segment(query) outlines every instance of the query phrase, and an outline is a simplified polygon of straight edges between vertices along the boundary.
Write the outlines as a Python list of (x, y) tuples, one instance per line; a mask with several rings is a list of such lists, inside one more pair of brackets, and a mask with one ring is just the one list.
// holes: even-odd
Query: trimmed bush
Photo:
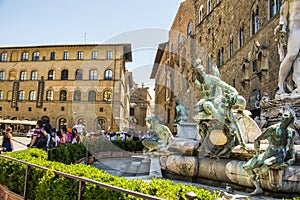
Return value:
[[(48, 150), (48, 160), (50, 161), (54, 161), (61, 162), (67, 164), (75, 163), (75, 162), (84, 157), (85, 157), (86, 153), (86, 149), (84, 145), (82, 144), (68, 144), (70, 145), (63, 146), (59, 146)], [(90, 153), (89, 156), (91, 155)]]
[[(67, 165), (59, 162), (47, 161), (47, 152), (40, 149), (30, 149), (18, 152), (6, 153), (5, 155), (38, 165), (49, 168), (48, 172), (37, 169), (33, 169), (31, 173), (31, 180), (29, 186), (29, 199), (76, 199), (78, 194), (78, 188), (79, 182), (75, 180), (56, 175), (52, 170), (55, 170), (74, 175), (91, 179), (96, 181), (131, 190), (167, 199), (186, 199), (185, 194), (190, 191), (195, 192), (199, 197), (199, 199), (215, 199), (218, 195), (217, 193), (213, 194), (206, 190), (197, 188), (192, 186), (187, 186), (180, 184), (176, 184), (169, 180), (163, 180), (154, 178), (150, 181), (136, 180), (128, 180), (122, 177), (114, 176), (88, 165), (76, 164)], [(2, 158), (0, 160), (0, 173), (0, 183), (7, 186), (11, 190), (22, 196), (24, 186), (26, 165), (22, 164)], [(86, 184), (85, 190), (83, 195), (85, 199), (138, 199), (132, 196), (99, 187), (92, 184)]]
[(119, 140), (115, 140), (111, 141), (105, 140), (98, 140), (94, 141), (87, 141), (83, 144), (93, 153), (94, 152), (96, 153), (106, 151), (128, 151), (132, 152), (143, 151), (144, 145), (143, 147), (142, 141), (138, 140), (137, 141), (131, 140), (123, 140), (125, 141)]
[(74, 163), (80, 159), (86, 156), (86, 150), (88, 150), (88, 156), (94, 155), (96, 153), (108, 151), (115, 152), (124, 151), (128, 151), (133, 152), (142, 151), (144, 146), (143, 145), (141, 141), (125, 140), (126, 141), (116, 140), (112, 141), (104, 140), (98, 140), (96, 141), (87, 141), (83, 144), (71, 144), (64, 146), (55, 147), (48, 151), (48, 160), (52, 161), (56, 161), (68, 164)]

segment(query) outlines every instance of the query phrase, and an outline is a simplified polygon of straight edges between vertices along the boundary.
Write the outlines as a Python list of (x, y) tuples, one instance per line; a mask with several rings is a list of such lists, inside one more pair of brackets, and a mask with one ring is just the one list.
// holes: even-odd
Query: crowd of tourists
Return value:
[(59, 130), (56, 130), (56, 128), (52, 128), (50, 124), (49, 123), (45, 123), (41, 120), (38, 120), (36, 126), (32, 135), (30, 143), (27, 146), (30, 148), (36, 147), (39, 148), (49, 148), (57, 146), (62, 146), (67, 144), (80, 143), (81, 141), (80, 136), (76, 128), (71, 128), (63, 127)]
[[(73, 128), (62, 127), (59, 129), (54, 128), (48, 123), (46, 123), (42, 120), (38, 120), (32, 133), (30, 143), (26, 145), (29, 148), (50, 148), (58, 146), (63, 146), (68, 144), (81, 143), (83, 138), (80, 137), (85, 134), (79, 133), (75, 125)], [(87, 134), (88, 138), (86, 139), (99, 140), (142, 140), (151, 136), (147, 133), (137, 132), (133, 131), (125, 132), (107, 132), (103, 131), (97, 134), (93, 133)], [(3, 137), (2, 138), (2, 147), (3, 151), (13, 151), (14, 149), (12, 134), (13, 131), (11, 127), (7, 127), (2, 133)], [(79, 127), (79, 131), (81, 130)]]
[(146, 138), (148, 138), (151, 136), (147, 133), (137, 132), (133, 131), (125, 132), (107, 132), (103, 131), (95, 135), (98, 137), (93, 137), (97, 139), (110, 140), (110, 141), (117, 140), (142, 140)]

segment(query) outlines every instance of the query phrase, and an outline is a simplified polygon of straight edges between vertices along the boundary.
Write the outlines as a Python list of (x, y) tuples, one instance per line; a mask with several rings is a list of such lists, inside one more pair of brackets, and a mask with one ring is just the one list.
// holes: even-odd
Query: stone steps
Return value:
[(138, 175), (149, 175), (150, 169), (150, 161), (148, 160), (142, 160), (140, 165), (136, 173)]
[(146, 157), (142, 155), (133, 155), (135, 156), (127, 157), (115, 157), (109, 158), (107, 157), (98, 159), (93, 165), (97, 168), (117, 176), (127, 177), (148, 176), (150, 172), (150, 159), (146, 159)]
[(126, 171), (123, 175), (124, 176), (136, 176), (138, 170), (141, 164), (141, 162), (139, 161), (133, 161), (130, 165)]

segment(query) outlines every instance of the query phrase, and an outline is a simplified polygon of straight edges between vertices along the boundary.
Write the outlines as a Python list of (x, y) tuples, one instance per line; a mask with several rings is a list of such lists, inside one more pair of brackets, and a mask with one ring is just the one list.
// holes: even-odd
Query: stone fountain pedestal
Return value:
[(181, 138), (195, 140), (200, 140), (200, 136), (199, 136), (197, 127), (197, 123), (187, 122), (182, 122), (179, 124), (177, 124), (177, 133), (176, 137)]
[[(249, 158), (250, 158), (254, 155), (244, 150), (240, 146), (236, 146), (232, 151), (232, 157), (228, 158), (215, 159), (198, 155), (197, 151), (199, 143), (197, 145), (196, 141), (186, 139), (184, 140), (178, 139), (171, 145), (169, 153), (161, 154), (159, 156), (160, 165), (162, 170), (163, 177), (178, 180), (188, 181), (202, 184), (206, 184), (219, 187), (225, 187), (225, 183), (231, 184), (235, 186), (235, 189), (239, 189), (243, 190), (255, 187), (254, 186), (246, 172), (244, 171), (243, 166)], [(275, 181), (270, 179), (270, 174), (266, 174), (260, 177), (260, 181), (265, 192), (265, 194), (270, 194), (270, 192), (278, 194), (290, 196), (299, 194), (300, 188), (300, 166), (299, 168), (300, 160), (300, 146), (296, 144), (297, 157), (296, 155), (297, 160), (295, 164), (283, 170), (272, 170), (271, 173), (278, 173), (282, 174), (282, 177), (278, 183), (274, 185)], [(247, 148), (252, 152), (254, 152), (253, 144), (247, 144)], [(268, 144), (262, 144), (260, 149), (264, 150), (267, 148)]]

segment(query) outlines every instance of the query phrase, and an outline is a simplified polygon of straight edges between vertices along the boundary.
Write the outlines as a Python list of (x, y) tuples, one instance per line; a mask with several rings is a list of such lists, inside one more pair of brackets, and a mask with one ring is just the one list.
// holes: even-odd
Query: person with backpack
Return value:
[(13, 128), (9, 127), (5, 129), (2, 139), (2, 148), (6, 148), (5, 149), (6, 152), (10, 152), (14, 150), (14, 147), (12, 139), (12, 129)]
[(46, 146), (47, 148), (57, 146), (58, 144), (58, 142), (56, 140), (56, 128), (52, 128), (50, 131), (50, 133), (48, 133), (47, 145)]
[(43, 128), (43, 122), (42, 120), (38, 120), (36, 126), (35, 130), (34, 128), (34, 133), (32, 135), (31, 141), (28, 147), (31, 148), (35, 147), (40, 148), (46, 147), (48, 135), (45, 130), (41, 129)]

